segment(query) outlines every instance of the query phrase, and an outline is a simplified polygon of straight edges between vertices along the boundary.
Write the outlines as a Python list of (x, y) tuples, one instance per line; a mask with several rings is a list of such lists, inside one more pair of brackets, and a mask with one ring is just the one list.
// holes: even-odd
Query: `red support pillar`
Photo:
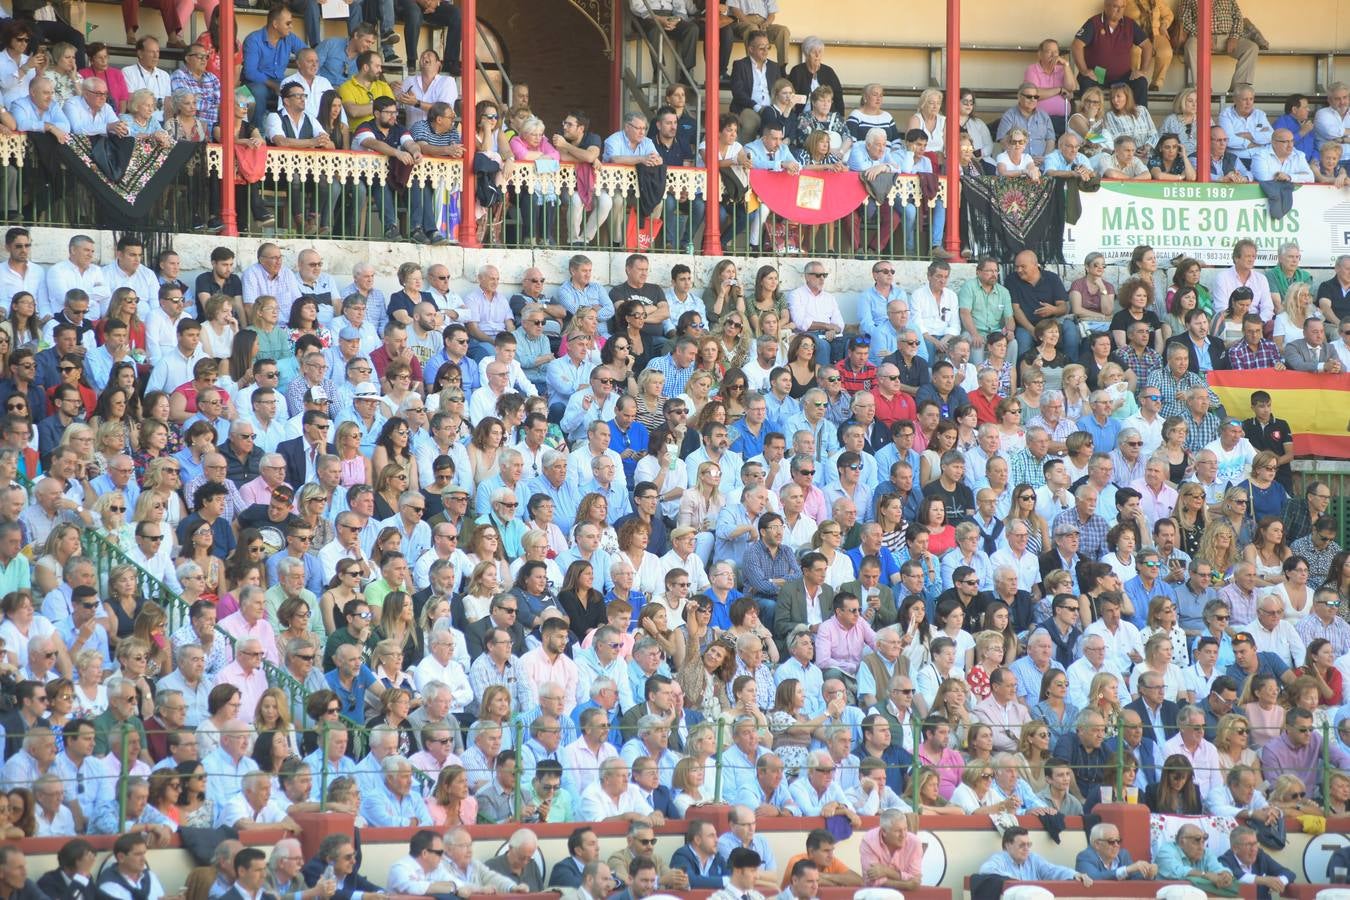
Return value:
[(219, 123), (221, 131), (221, 189), (220, 208), (224, 234), (230, 236), (238, 235), (238, 221), (235, 203), (235, 137), (236, 131), (235, 114), (236, 106), (234, 96), (236, 88), (235, 79), (236, 58), (235, 49), (235, 20), (233, 2), (224, 2), (219, 6), (220, 18), (219, 38), (221, 97), (219, 109)]
[(960, 21), (961, 5), (960, 0), (947, 0), (946, 18), (946, 132), (944, 136), (947, 186), (944, 246), (950, 254), (960, 255), (960, 174), (959, 170), (960, 60)]
[(610, 131), (616, 132), (622, 129), (623, 98), (622, 66), (623, 62), (624, 34), (623, 19), (625, 0), (613, 0), (610, 41), (611, 45), (610, 110)]
[(476, 85), (477, 67), (477, 0), (461, 0), (462, 28), (462, 59), (461, 94), (462, 100), (461, 133), (464, 152), (462, 159), (462, 183), (460, 203), (460, 222), (458, 230), (458, 243), (464, 247), (476, 248), (481, 246), (476, 229), (475, 187), (473, 163), (476, 147), (476, 114), (477, 90)]
[(1196, 133), (1197, 157), (1197, 176), (1201, 182), (1209, 182), (1211, 166), (1209, 142), (1212, 99), (1212, 13), (1211, 0), (1198, 0), (1197, 5), (1195, 71), (1197, 98)]
[(722, 253), (720, 237), (720, 154), (718, 121), (720, 114), (719, 16), (717, 3), (710, 0), (706, 5), (705, 20), (705, 150), (706, 182), (704, 198), (706, 202), (704, 255), (714, 256)]

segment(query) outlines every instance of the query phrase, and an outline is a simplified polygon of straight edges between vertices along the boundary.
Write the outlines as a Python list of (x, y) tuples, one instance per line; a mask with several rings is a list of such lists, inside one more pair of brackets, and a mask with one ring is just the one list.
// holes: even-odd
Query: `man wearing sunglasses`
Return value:
[(1133, 861), (1128, 850), (1123, 849), (1119, 830), (1116, 825), (1102, 822), (1094, 826), (1089, 835), (1089, 847), (1079, 852), (1075, 860), (1075, 869), (1096, 881), (1123, 880), (1148, 880), (1157, 876), (1157, 866), (1146, 860)]

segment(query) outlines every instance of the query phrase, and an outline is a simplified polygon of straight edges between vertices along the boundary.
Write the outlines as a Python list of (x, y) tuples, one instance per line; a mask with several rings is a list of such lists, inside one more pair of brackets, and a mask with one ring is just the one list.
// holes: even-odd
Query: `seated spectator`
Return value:
[[(1243, 88), (1250, 90), (1254, 82), (1255, 68), (1260, 49), (1258, 43), (1244, 32), (1246, 24), (1243, 11), (1236, 1), (1231, 4), (1214, 8), (1211, 24), (1211, 53), (1234, 57), (1237, 61), (1228, 91), (1229, 95), (1235, 95)], [(1186, 62), (1191, 71), (1195, 71), (1197, 48), (1198, 0), (1182, 0), (1176, 16), (1181, 25), (1180, 34), (1184, 38)]]
[(62, 111), (70, 124), (70, 133), (83, 136), (108, 135), (125, 138), (130, 132), (125, 122), (119, 120), (114, 110), (108, 103), (108, 89), (105, 81), (91, 77), (84, 80), (81, 86), (81, 95), (65, 102)]
[[(761, 111), (770, 108), (775, 101), (770, 91), (783, 77), (784, 44), (780, 44), (777, 63), (767, 59), (771, 39), (765, 32), (753, 28), (743, 32), (747, 55), (732, 65), (730, 78), (732, 93), (730, 111), (739, 115), (740, 133), (750, 140), (758, 135), (761, 121)], [(739, 9), (729, 5), (729, 9), (738, 22), (747, 20)], [(768, 26), (780, 33), (787, 31), (781, 26)], [(730, 53), (729, 45), (725, 52)]]
[(1306, 156), (1297, 150), (1293, 133), (1285, 128), (1276, 128), (1272, 135), (1270, 149), (1253, 155), (1252, 168), (1254, 177), (1258, 182), (1277, 181), (1297, 183), (1312, 183), (1314, 178)]
[(1195, 170), (1185, 152), (1179, 137), (1173, 133), (1164, 133), (1160, 137), (1149, 162), (1150, 171), (1154, 180), (1163, 181), (1196, 181)]
[(1273, 128), (1277, 130), (1284, 129), (1290, 131), (1293, 140), (1294, 150), (1310, 164), (1314, 163), (1318, 157), (1317, 146), (1316, 124), (1313, 117), (1309, 98), (1296, 92), (1285, 99), (1284, 112), (1273, 124)]
[[(398, 207), (395, 200), (394, 172), (396, 163), (409, 168), (421, 158), (421, 150), (416, 140), (397, 120), (397, 103), (392, 96), (377, 96), (371, 102), (372, 116), (361, 123), (356, 129), (352, 139), (353, 149), (377, 153), (389, 157), (391, 164), (391, 174), (379, 188), (376, 205), (382, 217), (386, 240), (403, 240), (398, 224)], [(406, 187), (402, 192), (406, 196)]]
[(1196, 824), (1184, 824), (1178, 831), (1174, 840), (1162, 843), (1154, 853), (1159, 877), (1163, 879), (1189, 881), (1197, 886), (1206, 885), (1218, 892), (1226, 892), (1235, 882), (1235, 877), (1207, 845), (1208, 839), (1204, 831)]
[[(1070, 47), (1070, 53), (1077, 71), (1078, 91), (1083, 93), (1092, 88), (1125, 85), (1130, 89), (1137, 105), (1146, 107), (1148, 98), (1148, 74), (1151, 70), (1155, 52), (1162, 53), (1148, 33), (1133, 19), (1125, 17), (1126, 6), (1108, 1), (1104, 5), (1103, 11), (1086, 21), (1077, 32)], [(1138, 47), (1139, 59), (1137, 66), (1133, 60), (1134, 49)], [(1169, 61), (1171, 54), (1169, 45), (1166, 50)]]
[(979, 873), (997, 875), (1011, 879), (1027, 881), (1076, 881), (1086, 887), (1092, 887), (1093, 879), (1089, 874), (1052, 863), (1031, 851), (1032, 841), (1028, 830), (1020, 826), (1012, 826), (1003, 831), (1001, 837), (1001, 851), (993, 855), (980, 866)]
[(1096, 159), (1098, 174), (1103, 178), (1130, 180), (1151, 180), (1149, 169), (1136, 153), (1136, 139), (1127, 135), (1122, 135), (1115, 138), (1112, 153), (1099, 154)]
[(1078, 853), (1075, 859), (1075, 869), (1098, 881), (1119, 880), (1151, 880), (1157, 877), (1158, 866), (1146, 860), (1133, 861), (1128, 850), (1123, 848), (1119, 829), (1115, 825), (1103, 822), (1093, 826), (1088, 836), (1088, 847)]
[(1028, 177), (1034, 182), (1040, 179), (1040, 170), (1035, 159), (1028, 150), (1028, 132), (1020, 127), (1014, 127), (999, 139), (1005, 148), (994, 161), (998, 175), (1002, 177)]
[(1295, 873), (1281, 865), (1260, 847), (1256, 830), (1249, 826), (1241, 825), (1230, 833), (1230, 849), (1219, 857), (1220, 862), (1231, 872), (1239, 884), (1256, 884), (1258, 900), (1270, 900), (1276, 894), (1282, 894), (1289, 885), (1298, 879)]
[(1055, 148), (1054, 128), (1048, 115), (1039, 109), (1040, 92), (1032, 82), (1023, 82), (1019, 87), (1017, 104), (1006, 111), (1000, 120), (995, 138), (1002, 142), (1015, 127), (1026, 133), (1027, 141), (1026, 151), (1037, 164)]

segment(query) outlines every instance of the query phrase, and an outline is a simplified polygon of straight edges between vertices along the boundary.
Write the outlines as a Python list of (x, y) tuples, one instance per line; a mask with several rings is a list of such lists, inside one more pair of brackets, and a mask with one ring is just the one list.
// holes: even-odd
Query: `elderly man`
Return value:
[(413, 790), (413, 768), (407, 759), (398, 755), (388, 755), (381, 761), (380, 766), (383, 779), (379, 789), (363, 792), (361, 812), (367, 823), (374, 827), (430, 826), (432, 819), (420, 794)]
[(1253, 884), (1257, 886), (1257, 900), (1270, 900), (1276, 894), (1283, 894), (1288, 886), (1297, 879), (1297, 874), (1278, 863), (1260, 847), (1256, 830), (1246, 825), (1240, 825), (1230, 833), (1230, 849), (1220, 856), (1219, 860), (1234, 876), (1239, 884)]
[(887, 888), (902, 891), (913, 891), (919, 888), (922, 871), (923, 847), (918, 837), (912, 832), (909, 814), (896, 809), (889, 809), (881, 811), (878, 827), (864, 833), (859, 850), (861, 871), (867, 886)]
[[(69, 138), (71, 125), (61, 106), (54, 102), (55, 90), (51, 78), (39, 75), (29, 83), (27, 96), (18, 98), (10, 104), (10, 110), (18, 130), (28, 132), (44, 132), (51, 135), (59, 142), (64, 144)], [(45, 300), (45, 293), (41, 292), (43, 272), (40, 267), (33, 265), (37, 283), (31, 292), (35, 298), (40, 296)], [(40, 301), (37, 309), (40, 314), (45, 312)], [(9, 242), (12, 260), (13, 243)], [(12, 285), (6, 284), (6, 290)], [(25, 230), (24, 237), (29, 237)]]
[(991, 694), (978, 703), (973, 712), (975, 719), (987, 724), (992, 728), (994, 736), (994, 747), (995, 751), (1016, 752), (1020, 742), (1022, 727), (1031, 719), (1027, 706), (1018, 701), (1019, 687), (1019, 677), (1008, 667), (999, 667), (990, 674)]
[(1095, 881), (1151, 880), (1157, 877), (1159, 867), (1146, 860), (1133, 861), (1128, 850), (1122, 848), (1121, 836), (1117, 825), (1102, 822), (1094, 825), (1089, 834), (1088, 847), (1078, 853), (1075, 859), (1075, 869), (1089, 876)]
[(626, 821), (632, 823), (660, 824), (664, 822), (664, 816), (654, 811), (644, 798), (638, 786), (629, 782), (629, 766), (622, 758), (611, 758), (602, 763), (598, 779), (581, 792), (579, 818), (584, 821)]
[(258, 771), (258, 764), (245, 753), (251, 742), (252, 731), (250, 726), (237, 719), (229, 722), (219, 736), (219, 746), (203, 757), (201, 763), (208, 776), (207, 797), (215, 803), (218, 809), (222, 807), (241, 789), (243, 775)]
[[(1232, 103), (1221, 111), (1218, 121), (1228, 137), (1228, 145), (1239, 158), (1247, 162), (1255, 174), (1254, 161), (1261, 155), (1268, 152), (1272, 148), (1273, 130), (1265, 112), (1256, 107), (1254, 91), (1248, 82), (1245, 86), (1235, 87), (1232, 94)], [(1288, 150), (1292, 150), (1292, 141)]]
[(1227, 892), (1236, 879), (1207, 845), (1208, 837), (1198, 825), (1185, 824), (1178, 830), (1175, 840), (1161, 844), (1155, 854), (1159, 877), (1165, 879), (1185, 880), (1198, 885), (1208, 884), (1219, 892)]
[(1261, 182), (1278, 181), (1297, 183), (1312, 183), (1313, 175), (1306, 156), (1296, 150), (1294, 135), (1289, 129), (1278, 128), (1273, 133), (1269, 150), (1254, 155), (1252, 162), (1253, 173), (1256, 180)]
[(114, 110), (108, 103), (108, 88), (106, 82), (99, 78), (89, 77), (81, 81), (81, 94), (65, 101), (62, 111), (70, 127), (70, 133), (83, 136), (108, 135), (118, 137), (127, 137), (129, 127), (118, 118)]
[(1067, 761), (1073, 766), (1078, 783), (1084, 791), (1103, 783), (1106, 768), (1110, 760), (1103, 746), (1105, 740), (1106, 726), (1103, 716), (1095, 709), (1086, 709), (1079, 713), (1075, 723), (1075, 731), (1062, 737), (1054, 750), (1054, 755)]
[(808, 765), (804, 777), (799, 777), (792, 785), (789, 793), (802, 815), (807, 817), (841, 815), (849, 819), (855, 829), (861, 827), (861, 820), (853, 810), (842, 789), (835, 781), (836, 764), (829, 752), (821, 750), (810, 753), (807, 761)]
[[(1001, 142), (1012, 128), (1020, 128), (1028, 134), (1027, 152), (1038, 164), (1055, 148), (1055, 132), (1050, 117), (1038, 107), (1041, 96), (1041, 89), (1031, 82), (1024, 82), (1019, 85), (1017, 103), (1004, 113), (998, 124), (996, 139)], [(1032, 346), (1030, 340), (1023, 342), (1019, 334), (1019, 344), (1028, 347)], [(1070, 356), (1076, 357), (1076, 350)]]
[[(262, 666), (264, 659), (263, 641), (255, 637), (247, 637), (237, 643), (234, 661), (224, 667), (217, 675), (216, 683), (232, 685), (240, 689), (240, 714), (249, 721), (253, 720), (259, 700), (268, 687), (267, 677)], [(252, 587), (253, 595), (249, 602), (255, 612), (262, 613), (263, 593), (260, 588)], [(280, 662), (278, 658), (270, 660), (276, 665)], [(260, 619), (259, 624), (266, 625), (265, 619)], [(274, 640), (271, 647), (276, 648)]]
[(1296, 668), (1303, 664), (1307, 649), (1303, 639), (1293, 625), (1284, 618), (1283, 604), (1278, 597), (1268, 594), (1257, 601), (1257, 619), (1242, 626), (1241, 631), (1251, 635), (1255, 642), (1258, 653), (1270, 653), (1279, 659), (1282, 664), (1290, 668)]
[(296, 834), (300, 833), (300, 826), (287, 815), (285, 807), (272, 798), (271, 775), (257, 770), (244, 775), (241, 780), (242, 789), (237, 793), (232, 794), (227, 802), (217, 808), (215, 823), (216, 827), (229, 827), (241, 832), (254, 829), (276, 827)]
[(1162, 745), (1159, 755), (1165, 758), (1174, 755), (1183, 755), (1191, 762), (1194, 772), (1194, 779), (1202, 798), (1223, 785), (1223, 772), (1217, 749), (1205, 737), (1206, 719), (1204, 710), (1196, 706), (1184, 706), (1177, 714), (1177, 732)]

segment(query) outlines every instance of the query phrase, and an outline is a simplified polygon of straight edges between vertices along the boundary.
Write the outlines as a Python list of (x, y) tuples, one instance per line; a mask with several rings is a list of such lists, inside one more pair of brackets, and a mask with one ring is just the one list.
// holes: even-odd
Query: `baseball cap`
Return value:
[(361, 337), (361, 332), (356, 327), (348, 325), (342, 328), (339, 333), (339, 340), (359, 340)]

